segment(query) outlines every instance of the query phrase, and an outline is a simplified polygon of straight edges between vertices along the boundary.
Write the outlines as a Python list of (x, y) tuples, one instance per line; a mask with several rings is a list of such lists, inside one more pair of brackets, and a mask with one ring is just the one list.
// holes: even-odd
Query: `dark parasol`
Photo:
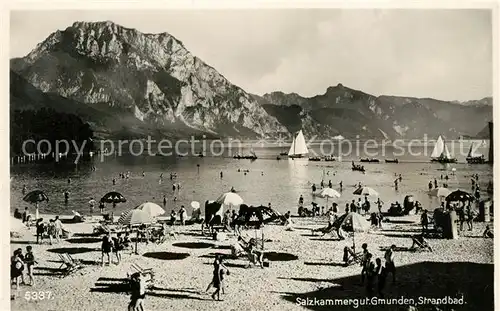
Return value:
[(451, 193), (446, 197), (446, 201), (449, 202), (454, 202), (458, 201), (462, 202), (469, 201), (473, 201), (474, 199), (474, 197), (470, 194), (467, 192), (461, 190), (457, 190)]
[(49, 201), (49, 199), (48, 197), (43, 191), (39, 190), (34, 190), (25, 195), (23, 199), (24, 201), (32, 204), (41, 202), (45, 201)]
[(121, 194), (117, 192), (113, 191), (106, 194), (102, 197), (100, 201), (106, 203), (114, 203), (112, 204), (122, 203), (127, 201), (125, 197)]

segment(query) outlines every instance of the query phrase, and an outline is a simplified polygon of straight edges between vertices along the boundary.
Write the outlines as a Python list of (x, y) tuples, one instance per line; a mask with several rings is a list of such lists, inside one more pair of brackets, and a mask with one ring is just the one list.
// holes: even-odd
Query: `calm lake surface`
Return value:
[[(278, 161), (275, 157), (281, 152), (286, 151), (289, 147), (263, 146), (248, 142), (239, 153), (247, 154), (252, 147), (259, 158), (255, 161), (233, 159), (228, 151), (221, 156), (208, 155), (202, 158), (194, 156), (179, 157), (169, 156), (133, 156), (127, 152), (119, 156), (108, 156), (102, 162), (99, 155), (81, 163), (23, 164), (11, 166), (11, 211), (19, 207), (21, 211), (30, 204), (22, 201), (22, 189), (25, 184), (29, 191), (37, 189), (45, 191), (51, 202), (41, 204), (39, 212), (68, 214), (73, 210), (88, 214), (88, 202), (91, 197), (98, 200), (109, 191), (118, 191), (127, 198), (127, 202), (116, 205), (115, 216), (148, 200), (162, 205), (163, 195), (167, 196), (166, 211), (177, 210), (184, 204), (190, 210), (190, 202), (212, 200), (234, 187), (248, 205), (270, 204), (280, 212), (291, 210), (295, 214), (299, 196), (303, 194), (307, 207), (313, 200), (323, 206), (327, 199), (315, 198), (311, 195), (312, 182), (319, 186), (320, 180), (332, 181), (334, 189), (339, 190), (339, 181), (343, 182), (342, 198), (334, 200), (342, 206), (358, 197), (352, 194), (359, 182), (378, 191), (385, 204), (383, 210), (389, 207), (390, 202), (402, 202), (405, 195), (412, 194), (428, 209), (435, 209), (439, 204), (436, 198), (432, 199), (427, 195), (428, 182), (436, 178), (441, 186), (444, 181), (439, 177), (449, 175), (448, 185), (451, 191), (458, 188), (471, 192), (470, 175), (478, 173), (482, 199), (489, 196), (485, 191), (489, 181), (493, 180), (492, 166), (488, 164), (472, 165), (465, 163), (464, 155), (454, 153), (460, 163), (445, 165), (429, 162), (432, 146), (419, 145), (411, 147), (421, 155), (400, 154), (392, 147), (370, 149), (382, 163), (364, 163), (366, 174), (351, 171), (351, 160), (356, 161), (367, 155), (362, 152), (343, 157), (341, 162), (313, 162), (302, 159), (290, 160), (285, 157)], [(400, 164), (386, 164), (383, 159), (395, 156), (400, 160)], [(396, 192), (393, 182), (400, 173), (403, 179)], [(476, 151), (488, 156), (488, 145), (483, 145)], [(63, 193), (67, 190), (71, 192), (69, 202), (65, 205)], [(129, 179), (119, 178), (118, 173), (127, 171), (131, 174)], [(180, 191), (172, 191), (172, 183), (181, 183)], [(320, 145), (313, 145), (311, 149), (319, 153)], [(177, 178), (170, 181), (170, 173), (177, 173)], [(245, 175), (237, 169), (251, 171)], [(470, 144), (464, 144), (466, 154)], [(116, 185), (112, 184), (112, 178), (116, 178)], [(159, 182), (161, 173), (164, 181)], [(344, 154), (348, 152), (342, 147)], [(66, 182), (71, 177), (71, 183)], [(175, 195), (178, 201), (173, 201)], [(96, 171), (91, 170), (95, 165)]]

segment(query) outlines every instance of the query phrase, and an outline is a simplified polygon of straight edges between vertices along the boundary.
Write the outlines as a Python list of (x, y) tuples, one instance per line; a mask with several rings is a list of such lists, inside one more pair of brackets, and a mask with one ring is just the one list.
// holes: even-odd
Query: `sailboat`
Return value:
[(446, 145), (442, 137), (440, 135), (434, 147), (433, 151), (431, 155), (431, 162), (448, 163), (456, 163), (457, 159), (456, 158), (452, 158)]
[(301, 158), (305, 156), (309, 153), (304, 136), (302, 130), (300, 130), (297, 135), (293, 140), (292, 144), (288, 152), (288, 157), (293, 159), (294, 158)]
[(480, 154), (476, 154), (473, 152), (473, 148), (474, 144), (472, 143), (469, 150), (468, 154), (466, 158), (467, 163), (472, 164), (482, 164), (486, 163), (486, 161), (484, 155)]

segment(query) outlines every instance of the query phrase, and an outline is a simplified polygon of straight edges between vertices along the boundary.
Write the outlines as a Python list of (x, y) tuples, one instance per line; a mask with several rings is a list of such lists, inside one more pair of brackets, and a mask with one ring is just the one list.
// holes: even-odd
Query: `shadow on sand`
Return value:
[(79, 247), (68, 247), (66, 248), (56, 248), (46, 250), (49, 252), (60, 254), (68, 253), (69, 254), (80, 254), (82, 253), (95, 252), (99, 250), (97, 248)]
[(304, 265), (317, 266), (334, 266), (343, 267), (346, 266), (342, 263), (332, 262), (304, 262)]
[[(389, 280), (384, 291), (386, 298), (398, 298), (402, 296), (406, 298), (412, 298), (417, 304), (419, 297), (434, 298), (442, 298), (446, 296), (459, 297), (463, 294), (466, 304), (457, 306), (456, 310), (493, 310), (493, 287), (494, 281), (493, 264), (482, 264), (463, 262), (452, 262), (448, 263), (438, 262), (423, 262), (415, 264), (397, 267), (397, 282), (394, 286)], [(340, 285), (335, 287), (326, 288), (300, 294), (294, 293), (282, 293), (282, 298), (295, 305), (299, 299), (349, 299), (366, 297), (365, 287), (359, 285), (359, 275), (349, 277), (334, 279), (290, 278), (291, 280), (313, 282), (331, 282)], [(356, 309), (351, 306), (336, 305), (335, 310), (379, 310), (398, 311), (403, 309), (401, 305), (360, 306)], [(311, 305), (303, 306), (310, 310), (331, 310), (332, 306)], [(431, 304), (424, 307), (418, 306), (416, 310), (431, 310)], [(440, 306), (442, 310), (451, 310), (450, 305)]]
[(214, 247), (214, 244), (210, 243), (200, 242), (183, 242), (179, 243), (174, 243), (171, 245), (182, 248), (195, 249), (204, 249)]
[(101, 238), (93, 237), (86, 237), (82, 238), (71, 238), (64, 240), (66, 241), (73, 244), (88, 244), (101, 242), (102, 240)]
[(299, 259), (297, 258), (299, 257), (293, 254), (280, 252), (265, 252), (263, 258), (264, 256), (264, 260), (273, 261), (291, 261)]
[(149, 252), (142, 255), (145, 257), (157, 259), (164, 260), (181, 260), (186, 258), (190, 256), (188, 253), (183, 253), (165, 252)]

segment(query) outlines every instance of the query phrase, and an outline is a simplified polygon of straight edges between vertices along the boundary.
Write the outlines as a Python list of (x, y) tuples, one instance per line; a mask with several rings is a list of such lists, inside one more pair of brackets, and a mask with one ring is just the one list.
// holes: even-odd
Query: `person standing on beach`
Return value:
[(340, 188), (340, 192), (342, 192), (343, 188), (343, 183), (341, 180), (339, 184)]
[(71, 178), (68, 177), (67, 181), (68, 185), (71, 184)]
[(19, 289), (19, 278), (23, 276), (24, 267), (24, 263), (21, 256), (22, 254), (22, 250), (20, 253), (19, 249), (14, 251), (13, 255), (11, 258), (11, 285), (15, 283), (15, 292), (11, 297), (11, 299), (13, 299), (17, 296), (17, 292)]
[(55, 237), (58, 243), (59, 243), (62, 236), (62, 224), (59, 218), (59, 216), (56, 216), (54, 222), (55, 233)]
[(395, 278), (396, 270), (394, 260), (396, 247), (394, 244), (385, 252), (384, 256), (385, 262), (385, 271), (387, 276), (390, 273), (392, 273), (393, 281), (394, 284), (396, 280)]
[(473, 221), (474, 215), (471, 208), (470, 203), (470, 201), (468, 207), (467, 205), (466, 214), (467, 220), (468, 230), (471, 231), (473, 230)]
[(112, 250), (113, 245), (111, 239), (109, 231), (103, 238), (101, 246), (102, 255), (101, 260), (101, 265), (104, 266), (104, 256), (106, 255), (108, 259), (108, 265), (111, 265), (111, 259), (110, 254)]
[(434, 188), (438, 188), (438, 186), (437, 179), (434, 179)]
[(316, 186), (313, 182), (312, 187), (312, 193), (315, 194), (316, 190)]
[(112, 184), (115, 185), (116, 185), (116, 178), (113, 178), (112, 180)]
[(302, 205), (303, 207), (304, 199), (302, 195), (300, 195), (298, 203), (300, 208)]
[(64, 193), (65, 204), (68, 204), (70, 192), (69, 192), (67, 189)]
[(26, 185), (23, 185), (22, 192), (23, 197), (26, 193), (27, 191), (27, 189)]
[(163, 206), (166, 206), (167, 202), (166, 195), (163, 195)]
[(371, 256), (367, 248), (367, 243), (363, 243), (362, 246), (362, 254), (361, 263), (360, 263), (362, 267), (361, 276), (361, 285), (365, 284), (364, 283), (365, 276), (366, 272), (368, 257), (369, 254)]
[(146, 291), (146, 287), (145, 280), (141, 273), (137, 272), (132, 275), (131, 280), (131, 300), (128, 306), (128, 311), (144, 311), (144, 302)]
[(380, 257), (379, 259), (378, 257), (376, 260), (375, 274), (377, 278), (377, 290), (379, 298), (383, 298), (384, 297), (383, 290), (385, 286), (387, 273), (386, 267), (382, 266)]
[[(186, 218), (187, 211), (186, 210), (184, 206), (185, 205), (181, 205), (181, 207), (179, 211), (179, 215), (181, 224), (183, 226), (185, 226)], [(229, 211), (230, 210), (226, 211), (229, 212)]]
[(38, 219), (36, 223), (36, 228), (37, 244), (42, 243), (43, 243), (43, 235), (45, 231), (45, 226), (43, 223), (42, 219)]
[(373, 295), (373, 285), (376, 274), (375, 267), (375, 265), (372, 259), (372, 257), (373, 257), (371, 253), (367, 253), (366, 258), (366, 260), (364, 268), (367, 281), (366, 284), (366, 289), (367, 297), (371, 298)]
[(92, 196), (89, 202), (88, 201), (90, 209), (90, 213), (91, 217), (93, 217), (94, 207), (95, 209), (96, 202)]
[(113, 246), (113, 252), (115, 255), (117, 259), (117, 266), (121, 261), (121, 251), (123, 248), (123, 240), (121, 236), (121, 233), (118, 233), (117, 236), (112, 238)]
[(33, 272), (34, 268), (34, 265), (38, 263), (35, 259), (35, 257), (32, 251), (32, 245), (31, 247), (30, 245), (26, 247), (26, 254), (24, 260), (26, 264), (28, 272), (27, 270), (27, 276), (29, 280), (29, 286), (34, 286), (34, 276)]
[(329, 182), (328, 187), (331, 188), (332, 188), (333, 184), (332, 186), (332, 182), (330, 179)]
[(223, 172), (221, 170), (220, 175), (221, 180), (223, 177)]
[(428, 188), (430, 192), (433, 188), (433, 186), (432, 181), (429, 181)]
[(428, 228), (429, 219), (428, 218), (427, 210), (424, 210), (422, 215), (421, 216), (421, 222), (422, 230), (422, 234), (425, 234), (427, 232)]

